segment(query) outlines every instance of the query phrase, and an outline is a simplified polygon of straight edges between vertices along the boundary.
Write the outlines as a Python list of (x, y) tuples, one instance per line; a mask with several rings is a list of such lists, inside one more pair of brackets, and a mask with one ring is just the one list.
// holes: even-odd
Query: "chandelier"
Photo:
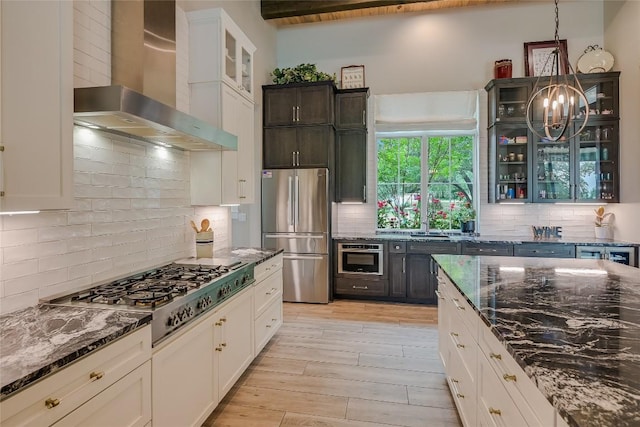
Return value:
[[(558, 0), (555, 0), (555, 48), (548, 56), (542, 70), (550, 70), (549, 76), (538, 76), (527, 104), (526, 118), (528, 127), (535, 135), (544, 140), (552, 142), (568, 140), (575, 137), (583, 130), (587, 123), (589, 115), (588, 102), (575, 72), (568, 59), (567, 52), (561, 48), (558, 31), (559, 27), (558, 6)], [(561, 64), (567, 64), (570, 74), (561, 73)], [(585, 105), (584, 112), (575, 103)], [(580, 120), (578, 128), (574, 124), (574, 120)]]

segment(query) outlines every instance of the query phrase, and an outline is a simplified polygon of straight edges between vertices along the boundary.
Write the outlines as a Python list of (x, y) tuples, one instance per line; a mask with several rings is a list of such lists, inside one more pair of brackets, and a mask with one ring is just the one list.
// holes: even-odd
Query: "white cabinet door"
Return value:
[(227, 204), (246, 204), (254, 202), (255, 173), (254, 160), (254, 105), (243, 97), (236, 91), (222, 83), (221, 99), (222, 129), (238, 136), (238, 151), (223, 151), (222, 156), (222, 203)]
[(0, 89), (1, 104), (0, 145), (4, 147), (0, 160), (0, 188), (0, 211), (56, 209), (67, 209), (72, 207), (73, 141), (73, 1), (42, 1), (35, 7), (31, 1), (2, 1), (0, 5), (1, 22), (0, 29), (1, 56)]
[(253, 360), (253, 292), (247, 289), (238, 296), (216, 314), (215, 321), (215, 348), (217, 372), (217, 379), (219, 398), (222, 399)]
[(253, 101), (254, 97), (253, 74), (253, 55), (256, 49), (249, 39), (222, 8), (211, 9), (188, 12), (187, 17), (189, 21), (190, 61), (189, 79), (190, 83), (210, 81), (223, 81), (247, 99)]
[(109, 427), (115, 426), (124, 427), (143, 427), (151, 420), (151, 362), (147, 361), (133, 371), (62, 419), (53, 426), (57, 427), (74, 426)]
[(214, 365), (213, 346), (214, 332), (210, 317), (207, 321), (203, 321), (183, 335), (163, 346), (154, 353), (152, 360), (152, 397), (153, 427), (200, 426), (218, 403), (218, 397), (217, 388), (214, 381)]
[(236, 91), (223, 82), (191, 83), (191, 113), (197, 117), (210, 123), (238, 137), (238, 151), (200, 151), (191, 153), (191, 204), (196, 205), (247, 204), (255, 202), (255, 180), (257, 180), (254, 164), (254, 104), (244, 98)]

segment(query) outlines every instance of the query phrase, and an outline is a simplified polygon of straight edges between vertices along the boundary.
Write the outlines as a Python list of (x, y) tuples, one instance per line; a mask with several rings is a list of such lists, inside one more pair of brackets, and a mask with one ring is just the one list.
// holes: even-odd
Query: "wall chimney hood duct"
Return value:
[(112, 86), (80, 88), (74, 89), (74, 120), (76, 124), (146, 141), (162, 146), (170, 146), (185, 150), (237, 150), (237, 137), (202, 120), (177, 110), (175, 104), (176, 73), (175, 68), (175, 1), (157, 0), (112, 0), (111, 58), (112, 76)]

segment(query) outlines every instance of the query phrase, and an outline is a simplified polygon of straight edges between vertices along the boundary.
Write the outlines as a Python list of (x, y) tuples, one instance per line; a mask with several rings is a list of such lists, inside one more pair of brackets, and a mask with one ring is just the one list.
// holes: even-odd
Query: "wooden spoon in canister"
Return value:
[(210, 225), (210, 221), (206, 218), (202, 220), (201, 225), (201, 231), (203, 232), (208, 230)]
[(199, 231), (194, 221), (192, 220), (191, 219), (190, 223), (195, 232), (198, 233)]

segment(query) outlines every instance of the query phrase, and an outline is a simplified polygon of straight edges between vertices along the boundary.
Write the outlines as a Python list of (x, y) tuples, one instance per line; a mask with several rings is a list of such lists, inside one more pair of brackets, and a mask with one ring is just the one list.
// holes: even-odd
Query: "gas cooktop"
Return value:
[(236, 262), (225, 265), (209, 265), (172, 263), (51, 300), (49, 304), (66, 305), (81, 305), (93, 307), (149, 311), (152, 315), (152, 338), (154, 345), (182, 326), (211, 309), (254, 282), (253, 264)]

